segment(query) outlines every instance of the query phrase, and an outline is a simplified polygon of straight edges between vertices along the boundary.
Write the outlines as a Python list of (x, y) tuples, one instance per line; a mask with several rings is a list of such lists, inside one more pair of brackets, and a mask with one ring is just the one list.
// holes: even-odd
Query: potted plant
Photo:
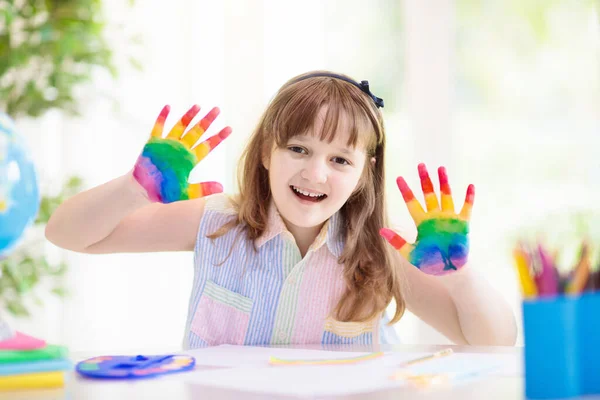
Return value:
[[(13, 119), (41, 117), (50, 109), (57, 109), (69, 115), (79, 115), (77, 92), (83, 85), (92, 81), (93, 73), (98, 70), (108, 71), (114, 79), (117, 72), (113, 63), (113, 53), (103, 35), (109, 23), (104, 16), (100, 0), (26, 0), (18, 2), (8, 2), (0, 11), (0, 109)], [(43, 229), (54, 209), (66, 198), (80, 190), (83, 181), (77, 177), (70, 177), (58, 194), (42, 196), (37, 218), (25, 234), (19, 246), (0, 260), (0, 308), (15, 317), (29, 316), (31, 304), (40, 303), (39, 290), (47, 290), (61, 297), (65, 294), (62, 277), (68, 268), (64, 263), (51, 263), (41, 249), (43, 240)]]

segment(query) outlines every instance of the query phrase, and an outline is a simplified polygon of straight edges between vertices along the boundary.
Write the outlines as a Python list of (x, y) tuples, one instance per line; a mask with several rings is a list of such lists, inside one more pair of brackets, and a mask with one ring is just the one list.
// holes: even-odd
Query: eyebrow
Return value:
[[(309, 135), (296, 135), (289, 139), (291, 140), (293, 139), (302, 142), (307, 142), (311, 140), (306, 137)], [(337, 147), (335, 150), (344, 154), (350, 155), (354, 155), (353, 151), (352, 151), (347, 148), (343, 148)]]
[(338, 151), (345, 154), (349, 155), (353, 155), (354, 153), (348, 149), (346, 148), (337, 148)]

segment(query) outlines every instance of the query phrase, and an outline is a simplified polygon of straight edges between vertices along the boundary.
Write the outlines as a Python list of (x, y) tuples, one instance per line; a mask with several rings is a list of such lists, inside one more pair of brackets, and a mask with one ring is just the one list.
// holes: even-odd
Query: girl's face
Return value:
[(294, 232), (295, 228), (312, 228), (319, 227), (345, 204), (359, 183), (366, 161), (366, 151), (363, 144), (359, 142), (355, 148), (347, 144), (349, 140), (348, 123), (343, 118), (339, 121), (334, 140), (330, 143), (320, 140), (319, 136), (323, 123), (323, 116), (326, 109), (322, 109), (314, 125), (314, 131), (292, 137), (284, 148), (274, 147), (269, 160), (264, 163), (269, 172), (270, 186), (274, 201), (281, 216), (290, 231)]

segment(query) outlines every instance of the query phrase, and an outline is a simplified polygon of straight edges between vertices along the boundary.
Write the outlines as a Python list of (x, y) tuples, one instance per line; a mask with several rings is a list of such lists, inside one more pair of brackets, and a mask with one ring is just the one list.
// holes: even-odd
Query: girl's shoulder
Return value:
[(237, 206), (237, 197), (238, 196), (224, 193), (217, 193), (204, 197), (205, 204), (204, 208), (204, 212), (213, 212), (223, 214), (229, 214), (233, 215), (237, 214), (238, 207)]

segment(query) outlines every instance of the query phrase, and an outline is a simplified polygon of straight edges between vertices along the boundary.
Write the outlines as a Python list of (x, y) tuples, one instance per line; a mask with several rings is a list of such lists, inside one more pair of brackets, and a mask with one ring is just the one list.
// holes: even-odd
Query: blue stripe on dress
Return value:
[[(277, 235), (262, 245), (257, 254), (254, 249), (254, 244), (245, 237), (245, 233), (240, 226), (235, 227), (226, 234), (214, 240), (205, 237), (214, 232), (236, 217), (219, 209), (210, 209), (209, 203), (213, 204), (224, 201), (216, 195), (214, 199), (207, 198), (207, 206), (199, 227), (194, 256), (194, 280), (189, 305), (184, 344), (184, 348), (204, 347), (208, 344), (190, 330), (191, 324), (206, 284), (208, 280), (225, 289), (253, 300), (252, 308), (245, 337), (244, 344), (249, 345), (267, 344), (271, 342), (277, 309), (285, 277), (301, 259), (299, 251), (293, 242), (284, 235)], [(343, 337), (330, 332), (323, 332), (322, 344), (371, 344), (373, 339), (373, 333), (364, 333), (352, 338)], [(328, 231), (327, 245), (334, 254), (339, 255), (343, 249), (343, 243), (335, 232), (339, 226), (339, 216), (335, 216)], [(218, 321), (206, 321), (206, 323), (218, 323)]]
[(359, 345), (368, 344), (372, 344), (372, 340), (373, 334), (370, 332), (364, 333), (354, 337), (344, 337), (328, 331), (324, 331), (322, 338), (322, 344), (355, 344)]

